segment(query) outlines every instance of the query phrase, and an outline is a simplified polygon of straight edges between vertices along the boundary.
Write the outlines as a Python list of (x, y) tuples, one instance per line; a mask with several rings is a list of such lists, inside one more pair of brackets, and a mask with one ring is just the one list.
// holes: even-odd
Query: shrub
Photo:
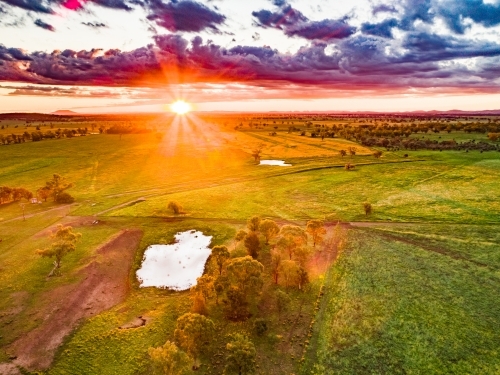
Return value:
[(61, 193), (57, 195), (56, 200), (55, 198), (56, 203), (62, 203), (67, 204), (72, 203), (76, 200), (70, 194), (65, 192), (61, 192)]
[(257, 319), (256, 319), (253, 324), (253, 329), (256, 335), (258, 336), (262, 336), (267, 332), (268, 328), (268, 324), (266, 320), (261, 318)]
[(181, 205), (178, 203), (174, 201), (170, 201), (172, 202), (169, 202), (167, 208), (172, 210), (175, 215), (177, 215), (183, 213), (183, 209)]

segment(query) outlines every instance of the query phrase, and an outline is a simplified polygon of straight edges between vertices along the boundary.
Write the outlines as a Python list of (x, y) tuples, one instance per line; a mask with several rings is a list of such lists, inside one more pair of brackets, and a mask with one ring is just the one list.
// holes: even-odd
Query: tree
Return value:
[(188, 355), (177, 347), (174, 343), (167, 341), (163, 346), (156, 348), (151, 347), (148, 349), (148, 353), (152, 362), (153, 372), (154, 375), (185, 375), (192, 374), (191, 367), (192, 360)]
[(253, 156), (255, 161), (258, 162), (260, 161), (262, 151), (263, 147), (263, 145), (258, 145), (257, 147), (252, 150), (252, 156)]
[(279, 235), (280, 237), (277, 243), (278, 248), (287, 252), (289, 256), (289, 259), (291, 259), (296, 249), (307, 243), (307, 235), (304, 230), (297, 226), (289, 225), (284, 225), (280, 230)]
[(45, 187), (40, 188), (37, 190), (37, 194), (39, 198), (44, 200), (46, 203), (47, 199), (51, 196), (51, 191), (49, 187), (45, 186)]
[(5, 202), (9, 201), (11, 198), (12, 190), (11, 188), (6, 186), (2, 186), (1, 188), (0, 186), (0, 204), (2, 204)]
[(174, 201), (170, 201), (168, 204), (167, 208), (171, 210), (172, 210), (175, 215), (181, 214), (183, 210), (182, 206), (178, 203)]
[(285, 292), (281, 290), (278, 290), (275, 292), (276, 306), (278, 313), (278, 320), (280, 320), (281, 314), (287, 310), (288, 310), (291, 300), (290, 296)]
[(311, 220), (307, 222), (307, 224), (306, 231), (310, 234), (313, 240), (313, 247), (315, 247), (317, 243), (321, 242), (323, 240), (324, 236), (326, 233), (326, 229), (324, 228), (324, 224), (323, 220)]
[(47, 181), (46, 184), (45, 188), (49, 190), (50, 191), (53, 198), (53, 202), (60, 203), (58, 199), (59, 195), (64, 191), (74, 186), (72, 185), (74, 184), (66, 182), (65, 178), (58, 174), (54, 174), (51, 180)]
[(58, 225), (58, 230), (50, 237), (53, 238), (53, 242), (50, 247), (42, 250), (37, 250), (36, 253), (41, 256), (51, 258), (55, 256), (54, 267), (48, 276), (50, 277), (54, 275), (57, 270), (61, 267), (61, 262), (64, 256), (76, 249), (76, 244), (81, 235), (82, 234), (73, 232), (72, 227), (68, 226)]
[(377, 159), (378, 159), (382, 156), (382, 152), (378, 150), (374, 152), (373, 151), (373, 156)]
[(247, 250), (248, 255), (250, 255), (253, 259), (257, 259), (260, 251), (261, 249), (260, 241), (256, 233), (254, 232), (250, 232), (246, 237), (244, 241), (245, 246)]
[(228, 353), (226, 360), (226, 364), (224, 372), (225, 375), (237, 374), (238, 375), (247, 375), (255, 373), (256, 360), (255, 362), (256, 355), (256, 351), (253, 343), (247, 337), (240, 334), (234, 334), (231, 341), (226, 346)]
[(249, 256), (234, 258), (227, 263), (223, 276), (226, 298), (224, 301), (226, 305), (225, 308), (226, 315), (229, 319), (238, 320), (247, 318), (249, 315), (247, 308), (250, 302), (254, 302), (256, 297), (260, 295), (263, 285), (263, 276), (264, 266)]
[(240, 241), (244, 239), (246, 237), (247, 233), (247, 232), (243, 230), (239, 230), (236, 234), (235, 236), (235, 240), (239, 242)]
[(276, 237), (279, 232), (279, 227), (276, 223), (275, 221), (267, 219), (266, 219), (262, 221), (261, 222), (259, 226), (259, 230), (264, 236), (266, 240), (266, 245), (268, 245), (270, 240), (275, 237)]
[(342, 149), (342, 150), (339, 151), (340, 156), (343, 157), (347, 155), (347, 151)]
[(353, 164), (348, 163), (346, 164), (345, 165), (345, 170), (349, 171), (355, 169), (355, 165)]
[(295, 261), (291, 260), (284, 260), (281, 264), (280, 270), (285, 280), (285, 284), (287, 288), (288, 287), (295, 284), (296, 283), (296, 279), (299, 267)]
[(263, 285), (262, 275), (265, 267), (259, 262), (253, 259), (249, 256), (244, 257), (235, 258), (228, 262), (226, 269), (226, 276), (227, 276), (229, 285), (233, 285), (238, 287), (244, 292), (246, 296), (250, 296), (259, 294)]
[(214, 246), (212, 249), (210, 257), (210, 261), (215, 264), (216, 268), (220, 276), (222, 273), (223, 267), (225, 263), (230, 257), (230, 253), (226, 246)]
[(348, 148), (349, 154), (350, 152), (351, 157), (356, 155), (357, 149), (356, 147), (352, 146)]
[(31, 199), (33, 196), (33, 194), (31, 192), (24, 188), (15, 188), (13, 189), (12, 190), (12, 198), (14, 201), (18, 201), (22, 199), (23, 198), (27, 200)]
[(206, 302), (208, 298), (212, 297), (214, 293), (214, 277), (207, 275), (203, 275), (197, 279), (197, 284), (190, 288), (192, 296), (193, 303), (191, 311), (203, 315), (208, 315), (208, 311), (206, 306)]
[(278, 251), (272, 251), (271, 254), (271, 272), (276, 285), (277, 284), (278, 284), (281, 266), (282, 257), (280, 252)]
[(224, 309), (225, 314), (227, 319), (235, 321), (244, 320), (249, 317), (248, 307), (249, 303), (245, 294), (239, 287), (235, 286), (230, 286), (226, 293), (226, 297)]
[(370, 203), (366, 202), (362, 204), (364, 205), (363, 206), (365, 213), (365, 215), (370, 215), (372, 212), (372, 205)]
[(254, 216), (248, 220), (247, 224), (247, 228), (248, 228), (250, 232), (255, 232), (259, 230), (260, 223), (261, 221), (260, 217), (256, 216)]
[(200, 354), (204, 353), (209, 344), (214, 332), (215, 326), (212, 320), (202, 315), (194, 313), (186, 313), (177, 319), (174, 335), (175, 340), (179, 346), (187, 352), (193, 359), (193, 369), (197, 369), (197, 362)]
[(297, 279), (296, 277), (297, 285), (299, 290), (302, 290), (302, 288), (305, 284), (309, 283), (309, 277), (308, 273), (303, 267), (299, 267), (299, 268), (297, 271)]

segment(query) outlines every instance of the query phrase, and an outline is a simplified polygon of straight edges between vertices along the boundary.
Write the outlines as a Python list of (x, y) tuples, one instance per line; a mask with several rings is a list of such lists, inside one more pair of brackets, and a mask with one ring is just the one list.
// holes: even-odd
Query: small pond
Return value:
[(292, 164), (284, 164), (286, 163), (282, 160), (261, 160), (260, 163), (260, 165), (280, 166), (292, 166)]
[(179, 291), (186, 290), (195, 285), (198, 277), (202, 276), (206, 262), (211, 252), (209, 246), (213, 236), (206, 236), (200, 231), (192, 230), (178, 233), (174, 236), (176, 242), (168, 245), (150, 245), (145, 252), (143, 261), (141, 267), (136, 273), (137, 277), (140, 282), (140, 287), (150, 287), (167, 288)]

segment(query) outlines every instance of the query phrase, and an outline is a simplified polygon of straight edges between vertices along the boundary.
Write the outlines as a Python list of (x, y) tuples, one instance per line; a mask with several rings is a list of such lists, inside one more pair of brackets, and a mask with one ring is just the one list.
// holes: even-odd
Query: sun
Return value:
[(171, 104), (171, 110), (179, 115), (183, 115), (187, 113), (191, 110), (191, 108), (190, 104), (182, 100), (179, 100)]

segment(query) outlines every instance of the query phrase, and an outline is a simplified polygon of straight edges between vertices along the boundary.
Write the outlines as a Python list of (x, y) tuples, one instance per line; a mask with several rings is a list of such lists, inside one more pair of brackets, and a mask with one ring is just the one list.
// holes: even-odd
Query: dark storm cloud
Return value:
[(487, 4), (482, 0), (448, 0), (438, 6), (439, 13), (443, 18), (448, 26), (454, 31), (459, 34), (463, 34), (468, 27), (464, 21), (467, 17), (474, 22), (482, 25), (486, 27), (492, 27), (500, 24), (500, 5)]
[(45, 22), (40, 19), (38, 19), (34, 21), (34, 24), (39, 27), (53, 32), (55, 31), (55, 28), (51, 25)]
[(194, 32), (198, 32), (207, 29), (214, 31), (218, 31), (217, 26), (221, 24), (225, 21), (226, 17), (202, 4), (195, 1), (189, 0), (164, 2), (161, 0), (148, 0), (147, 5), (151, 13), (148, 17), (149, 20), (153, 20), (159, 26), (173, 32), (179, 31)]
[[(498, 90), (500, 85), (494, 73), (498, 72), (498, 65), (493, 64), (500, 55), (500, 45), (488, 42), (466, 41), (461, 39), (422, 33), (411, 33), (400, 41), (406, 52), (393, 54), (386, 52), (392, 40), (366, 35), (358, 35), (338, 41), (335, 51), (327, 53), (327, 43), (317, 42), (301, 48), (294, 54), (280, 52), (269, 47), (241, 46), (226, 48), (207, 42), (198, 36), (189, 41), (178, 35), (155, 36), (155, 44), (125, 52), (119, 50), (57, 51), (51, 53), (37, 52), (26, 55), (21, 51), (0, 46), (0, 58), (4, 63), (0, 68), (0, 80), (55, 85), (154, 87), (171, 83), (221, 83), (240, 82), (262, 87), (277, 89), (291, 84), (332, 90), (391, 90), (413, 88), (443, 87), (461, 89)], [(482, 57), (483, 62), (477, 69), (454, 63), (443, 66), (440, 62), (471, 57)]]
[(371, 23), (366, 23), (362, 24), (361, 31), (365, 34), (383, 37), (386, 38), (391, 38), (393, 37), (392, 33), (392, 29), (400, 24), (396, 18), (391, 18), (375, 24)]
[(311, 40), (321, 40), (328, 41), (336, 39), (344, 39), (355, 33), (356, 28), (348, 24), (345, 19), (336, 20), (330, 19), (326, 19), (319, 21), (311, 21), (300, 12), (284, 2), (279, 2), (284, 4), (282, 8), (275, 12), (265, 10), (255, 11), (251, 14), (258, 20), (258, 24), (263, 27), (268, 27), (280, 29), (288, 36), (296, 36)]
[(22, 9), (39, 13), (51, 14), (54, 13), (50, 6), (50, 2), (46, 2), (41, 0), (0, 0), (1, 1), (13, 7), (21, 8)]

